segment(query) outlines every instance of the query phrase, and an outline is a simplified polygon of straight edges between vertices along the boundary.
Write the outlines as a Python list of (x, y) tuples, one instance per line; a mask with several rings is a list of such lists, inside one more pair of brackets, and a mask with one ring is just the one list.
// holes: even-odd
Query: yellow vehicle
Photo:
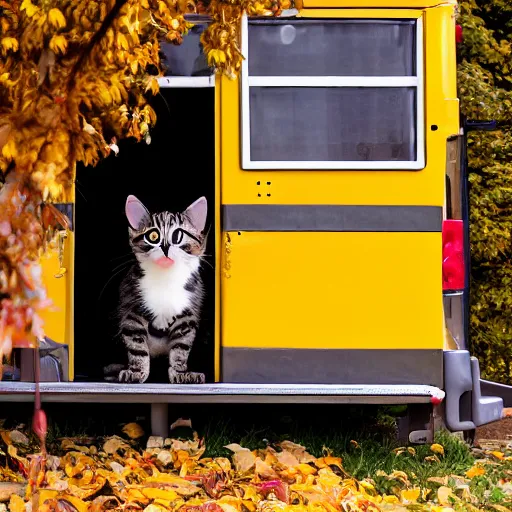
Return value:
[[(449, 0), (306, 0), (278, 18), (243, 18), (240, 43), (245, 58), (240, 79), (214, 78), (202, 63), (198, 37), (207, 19), (195, 18), (198, 28), (185, 38), (184, 46), (167, 49), (172, 71), (160, 80), (163, 98), (157, 110), (160, 119), (151, 146), (122, 147), (119, 157), (111, 157), (97, 170), (78, 171), (73, 230), (62, 235), (62, 251), (44, 262), (46, 284), (59, 310), (46, 316), (48, 338), (69, 347), (69, 380), (81, 381), (43, 384), (47, 399), (63, 400), (79, 392), (82, 400), (141, 401), (164, 404), (179, 401), (314, 401), (344, 403), (412, 403), (415, 414), (408, 428), (411, 440), (428, 440), (433, 407), (439, 405), (449, 429), (467, 431), (502, 416), (503, 398), (482, 396), (478, 362), (470, 357), (467, 335), (468, 251), (465, 142), (456, 89), (456, 4)], [(88, 354), (109, 344), (90, 312), (98, 305), (97, 293), (111, 275), (102, 255), (126, 237), (125, 227), (116, 223), (127, 195), (140, 192), (163, 206), (207, 195), (212, 226), (211, 338), (208, 353), (211, 360), (210, 384), (189, 387), (151, 384), (106, 386), (88, 372), (95, 358)], [(155, 432), (165, 416), (165, 407), (154, 405)], [(30, 384), (9, 382), (11, 392), (23, 396)], [(188, 159), (178, 160), (176, 148)]]

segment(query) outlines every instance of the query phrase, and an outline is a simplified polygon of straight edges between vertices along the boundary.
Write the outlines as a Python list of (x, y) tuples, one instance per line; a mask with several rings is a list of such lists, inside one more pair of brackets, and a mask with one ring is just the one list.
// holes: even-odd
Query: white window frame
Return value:
[(215, 87), (215, 75), (211, 75), (207, 76), (169, 76), (159, 77), (158, 81), (160, 88), (206, 88)]
[[(242, 61), (241, 78), (241, 93), (242, 169), (247, 170), (267, 169), (282, 170), (300, 170), (304, 169), (315, 170), (419, 170), (425, 168), (424, 81), (423, 42), (423, 21), (421, 16), (416, 18), (416, 76), (357, 77), (349, 76), (249, 76), (248, 49), (248, 18), (245, 14), (242, 19), (242, 53), (246, 58)], [(417, 152), (415, 161), (257, 161), (251, 160), (250, 127), (250, 103), (249, 90), (250, 86), (313, 87), (416, 87), (416, 138)]]

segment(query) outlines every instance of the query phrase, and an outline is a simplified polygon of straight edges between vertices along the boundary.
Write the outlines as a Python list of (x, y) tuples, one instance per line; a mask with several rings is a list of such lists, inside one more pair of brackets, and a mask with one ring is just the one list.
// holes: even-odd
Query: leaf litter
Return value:
[[(512, 511), (512, 445), (479, 450), (474, 465), (463, 475), (449, 475), (429, 478), (423, 483), (410, 471), (377, 471), (373, 477), (357, 480), (344, 470), (342, 458), (333, 456), (326, 448), (321, 458), (312, 456), (304, 446), (288, 441), (253, 450), (235, 443), (225, 446), (232, 457), (206, 457), (206, 443), (194, 432), (191, 440), (149, 436), (143, 446), (144, 430), (136, 423), (128, 423), (121, 431), (126, 437), (114, 436), (103, 438), (62, 438), (52, 454), (38, 453), (30, 439), (19, 426), (16, 430), (0, 430), (0, 503), (0, 512), (98, 512), (102, 511), (187, 512), (442, 512)], [(394, 449), (396, 457), (418, 458), (416, 450), (410, 447)], [(436, 459), (445, 456), (444, 446), (434, 443), (430, 448)], [(439, 463), (427, 455), (423, 463)], [(355, 440), (351, 445), (360, 448)], [(490, 478), (496, 483), (489, 485)]]

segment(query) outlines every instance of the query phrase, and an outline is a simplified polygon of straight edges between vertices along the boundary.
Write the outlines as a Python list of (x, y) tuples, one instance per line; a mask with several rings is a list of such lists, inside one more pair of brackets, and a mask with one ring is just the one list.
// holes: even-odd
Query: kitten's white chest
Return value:
[(154, 316), (153, 325), (159, 329), (165, 329), (175, 316), (181, 314), (185, 309), (190, 307), (192, 298), (190, 293), (184, 287), (190, 276), (190, 272), (180, 272), (181, 269), (177, 266), (170, 269), (163, 269), (157, 268), (153, 265), (149, 266), (144, 269), (144, 274), (139, 283), (145, 306)]

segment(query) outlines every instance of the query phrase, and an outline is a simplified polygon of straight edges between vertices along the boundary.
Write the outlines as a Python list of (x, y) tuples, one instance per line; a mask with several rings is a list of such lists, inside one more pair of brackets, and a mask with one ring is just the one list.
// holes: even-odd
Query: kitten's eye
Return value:
[(160, 234), (158, 230), (156, 229), (152, 229), (144, 234), (144, 237), (147, 242), (151, 244), (155, 244), (159, 242), (160, 238)]
[(178, 228), (172, 233), (171, 242), (172, 240), (173, 245), (177, 245), (181, 243), (183, 239), (183, 230), (182, 230)]

